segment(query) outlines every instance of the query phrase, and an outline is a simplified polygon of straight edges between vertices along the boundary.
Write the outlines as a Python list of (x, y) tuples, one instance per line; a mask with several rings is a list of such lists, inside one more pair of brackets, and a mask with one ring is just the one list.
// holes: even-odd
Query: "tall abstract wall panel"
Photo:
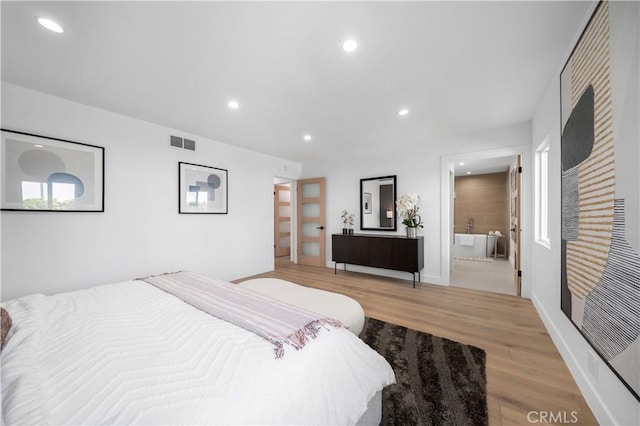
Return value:
[[(562, 178), (561, 308), (594, 349), (617, 375), (636, 398), (640, 400), (640, 252), (638, 201), (640, 180), (638, 171), (640, 132), (637, 125), (639, 96), (638, 83), (638, 12), (632, 21), (621, 22), (622, 30), (618, 32), (609, 10), (619, 5), (600, 2), (561, 74), (561, 119), (562, 125), (561, 156)], [(635, 161), (628, 161), (628, 155), (635, 156)], [(628, 37), (628, 43), (619, 43)]]

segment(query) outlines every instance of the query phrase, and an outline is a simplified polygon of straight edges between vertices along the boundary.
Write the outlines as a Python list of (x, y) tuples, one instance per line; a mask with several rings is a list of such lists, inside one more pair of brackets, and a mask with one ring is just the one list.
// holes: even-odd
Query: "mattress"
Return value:
[(385, 386), (395, 382), (394, 374), (387, 361), (346, 329), (325, 329), (302, 350), (287, 350), (284, 358), (275, 360), (272, 344), (250, 332), (193, 308), (175, 297), (141, 281), (128, 281), (52, 296), (32, 295), (4, 303), (13, 320), (13, 325), (2, 353), (2, 417), (7, 424), (354, 424), (365, 412), (370, 399)]

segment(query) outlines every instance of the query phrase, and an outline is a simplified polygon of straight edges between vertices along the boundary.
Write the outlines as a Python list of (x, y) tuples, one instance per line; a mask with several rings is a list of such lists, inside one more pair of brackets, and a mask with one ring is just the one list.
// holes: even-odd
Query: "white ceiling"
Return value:
[(510, 165), (514, 164), (516, 160), (516, 156), (506, 156), (501, 157), (478, 159), (470, 159), (464, 160), (462, 165), (458, 162), (454, 164), (455, 176), (460, 176), (477, 175), (494, 173), (505, 172), (507, 171)]
[[(367, 151), (382, 156), (404, 149), (436, 143), (444, 135), (473, 132), (529, 121), (566, 53), (591, 4), (584, 2), (134, 2), (2, 2), (2, 80), (68, 99), (291, 160), (302, 161)], [(59, 36), (37, 25), (36, 15), (54, 18), (66, 31)], [(349, 55), (341, 51), (341, 44), (348, 36), (357, 39), (360, 48)], [(241, 102), (239, 110), (230, 110), (226, 104), (231, 97)], [(402, 106), (411, 110), (404, 118), (396, 114)], [(308, 144), (301, 139), (306, 132), (314, 137)]]

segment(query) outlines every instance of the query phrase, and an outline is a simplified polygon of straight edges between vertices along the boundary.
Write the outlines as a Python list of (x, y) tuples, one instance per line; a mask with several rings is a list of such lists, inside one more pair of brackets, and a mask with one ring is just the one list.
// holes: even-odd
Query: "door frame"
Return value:
[[(274, 258), (283, 257), (287, 256), (291, 257), (291, 253), (292, 249), (291, 245), (293, 229), (292, 229), (294, 221), (292, 215), (295, 213), (292, 205), (292, 187), (290, 182), (285, 182), (275, 183), (274, 179)], [(287, 217), (289, 224), (288, 252), (280, 247), (280, 242), (283, 236), (281, 236), (280, 219), (282, 217)], [(285, 191), (289, 193), (289, 199), (288, 203), (289, 211), (289, 216), (280, 216), (280, 209), (282, 201), (280, 201), (280, 191)], [(285, 254), (279, 254), (279, 250), (283, 250)]]
[[(291, 190), (291, 228), (290, 243), (291, 247), (290, 254), (290, 259), (292, 263), (297, 263), (297, 221), (297, 180), (295, 179), (274, 176), (272, 184), (272, 191), (274, 186), (275, 185), (289, 183)], [(274, 223), (273, 242), (272, 246), (275, 247), (276, 242), (275, 238), (275, 211), (272, 220), (273, 225)], [(275, 255), (274, 260), (275, 262)]]
[(520, 176), (520, 232), (520, 268), (522, 272), (521, 283), (521, 297), (530, 298), (531, 294), (530, 264), (531, 258), (532, 221), (533, 203), (533, 170), (532, 145), (517, 145), (502, 148), (467, 152), (449, 155), (442, 155), (441, 160), (441, 184), (440, 241), (441, 245), (440, 256), (440, 267), (442, 284), (450, 285), (451, 252), (453, 223), (451, 217), (453, 209), (450, 184), (450, 170), (454, 170), (457, 163), (463, 161), (520, 155), (523, 172)]
[[(510, 224), (508, 235), (513, 230), (516, 236), (515, 243), (513, 243), (513, 249), (509, 250), (513, 253), (514, 279), (516, 286), (516, 294), (521, 297), (522, 293), (522, 280), (520, 275), (522, 259), (522, 239), (521, 224), (522, 204), (521, 200), (522, 192), (522, 175), (520, 171), (522, 168), (522, 160), (519, 155), (515, 165), (516, 169), (514, 174), (516, 191), (517, 202), (514, 203), (515, 209), (515, 215), (516, 219), (514, 224)], [(514, 198), (510, 188), (509, 195), (510, 202)]]

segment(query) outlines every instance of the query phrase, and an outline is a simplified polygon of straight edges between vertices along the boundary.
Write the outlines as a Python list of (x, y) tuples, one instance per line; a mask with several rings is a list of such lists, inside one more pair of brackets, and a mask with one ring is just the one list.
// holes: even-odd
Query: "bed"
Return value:
[(387, 361), (345, 328), (325, 329), (300, 350), (288, 350), (282, 358), (275, 358), (273, 344), (249, 331), (206, 313), (147, 283), (135, 280), (50, 296), (35, 294), (3, 303), (13, 322), (2, 351), (2, 414), (5, 424), (355, 424), (379, 422), (382, 387), (395, 382), (394, 374)]

